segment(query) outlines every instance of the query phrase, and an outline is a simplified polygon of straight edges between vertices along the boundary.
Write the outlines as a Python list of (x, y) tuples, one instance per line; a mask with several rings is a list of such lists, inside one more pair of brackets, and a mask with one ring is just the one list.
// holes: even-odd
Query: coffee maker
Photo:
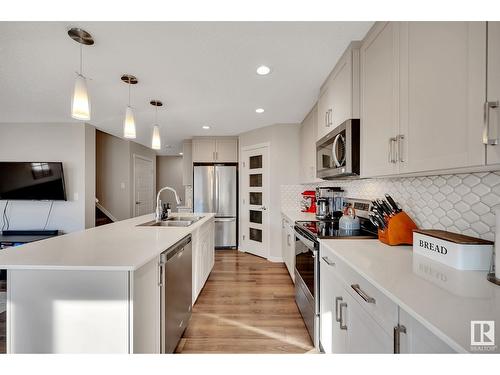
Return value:
[(301, 211), (304, 212), (311, 213), (315, 213), (316, 211), (316, 200), (315, 191), (311, 190), (307, 190), (303, 192), (302, 191)]
[(316, 187), (316, 218), (319, 220), (331, 220), (342, 215), (344, 190), (339, 187)]

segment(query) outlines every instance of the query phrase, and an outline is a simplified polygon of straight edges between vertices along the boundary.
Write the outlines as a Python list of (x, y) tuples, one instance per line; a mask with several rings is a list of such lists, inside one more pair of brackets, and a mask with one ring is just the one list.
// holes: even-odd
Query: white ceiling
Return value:
[[(320, 86), (350, 41), (363, 39), (372, 22), (75, 22), (0, 22), (0, 123), (27, 122), (75, 122), (70, 116), (71, 97), (75, 75), (79, 62), (79, 45), (67, 36), (67, 30), (72, 27), (81, 27), (92, 34), (96, 42), (94, 46), (84, 47), (84, 74), (92, 79), (88, 82), (92, 106), (91, 124), (114, 135), (122, 136), (122, 123), (129, 90), (120, 79), (121, 74), (128, 73), (138, 76), (139, 84), (132, 87), (132, 105), (135, 109), (138, 142), (150, 147), (154, 111), (149, 102), (152, 98), (162, 100), (165, 105), (159, 112), (159, 122), (161, 127), (163, 154), (178, 154), (183, 139), (203, 135), (236, 135), (249, 130), (276, 123), (300, 123), (316, 100)], [(273, 72), (267, 76), (258, 76), (254, 70), (261, 64), (269, 65)], [(254, 112), (257, 107), (265, 108), (265, 113), (259, 115)], [(202, 130), (201, 125), (211, 125), (210, 131)]]

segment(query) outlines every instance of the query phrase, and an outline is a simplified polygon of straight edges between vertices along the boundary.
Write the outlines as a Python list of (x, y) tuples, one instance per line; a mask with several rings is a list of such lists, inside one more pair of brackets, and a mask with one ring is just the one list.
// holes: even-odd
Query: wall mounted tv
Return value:
[(66, 195), (64, 179), (63, 166), (61, 162), (0, 162), (0, 200), (66, 200)]

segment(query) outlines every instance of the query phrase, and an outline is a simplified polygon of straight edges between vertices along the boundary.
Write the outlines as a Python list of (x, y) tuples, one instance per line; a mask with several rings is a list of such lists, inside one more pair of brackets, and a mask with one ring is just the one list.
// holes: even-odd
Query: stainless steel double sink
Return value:
[(158, 222), (154, 220), (138, 225), (138, 226), (161, 227), (187, 227), (193, 224), (203, 218), (203, 216), (188, 216), (172, 215), (166, 219)]

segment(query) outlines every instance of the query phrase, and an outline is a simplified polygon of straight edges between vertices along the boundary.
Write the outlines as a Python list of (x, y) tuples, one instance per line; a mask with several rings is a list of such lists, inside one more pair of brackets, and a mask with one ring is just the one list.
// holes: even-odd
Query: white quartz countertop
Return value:
[(137, 225), (153, 220), (153, 214), (146, 215), (52, 238), (11, 248), (0, 250), (0, 268), (7, 269), (46, 269), (132, 271), (139, 268), (214, 217), (213, 213), (182, 213), (181, 216), (203, 216), (203, 218), (188, 227), (142, 227)]
[(315, 215), (314, 213), (310, 213), (302, 212), (298, 210), (282, 210), (281, 212), (285, 217), (294, 222), (297, 221), (313, 221), (317, 220)]
[(497, 353), (500, 340), (500, 287), (486, 280), (486, 272), (474, 271), (459, 271), (413, 253), (411, 245), (394, 247), (383, 244), (377, 240), (349, 240), (320, 240), (320, 244), (329, 248), (343, 261), (446, 343), (459, 352), (471, 352), (470, 329), (472, 320), (495, 320), (497, 329), (496, 333)]

